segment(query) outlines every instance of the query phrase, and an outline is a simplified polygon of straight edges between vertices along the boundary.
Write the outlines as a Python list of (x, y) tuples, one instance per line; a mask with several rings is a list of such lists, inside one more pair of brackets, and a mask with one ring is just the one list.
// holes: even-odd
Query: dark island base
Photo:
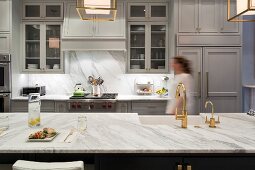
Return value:
[[(50, 154), (33, 154), (29, 153), (13, 154), (0, 154), (0, 164), (13, 164), (17, 160), (26, 160), (44, 162), (58, 162), (73, 161), (82, 160), (88, 168), (84, 170), (190, 170), (186, 167), (189, 165), (191, 166), (192, 170), (255, 170), (255, 154), (212, 154), (147, 154), (68, 154), (63, 153), (59, 154), (54, 153)], [(182, 169), (177, 169), (178, 165), (182, 165)]]

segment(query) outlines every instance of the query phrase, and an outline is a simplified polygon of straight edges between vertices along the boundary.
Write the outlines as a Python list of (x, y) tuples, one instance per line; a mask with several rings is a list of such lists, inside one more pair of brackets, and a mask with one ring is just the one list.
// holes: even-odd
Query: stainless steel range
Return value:
[(116, 93), (104, 93), (100, 96), (94, 96), (90, 94), (86, 94), (83, 96), (78, 96), (80, 97), (74, 96), (70, 97), (69, 103), (68, 104), (69, 108), (69, 112), (116, 112), (116, 99), (118, 94)]

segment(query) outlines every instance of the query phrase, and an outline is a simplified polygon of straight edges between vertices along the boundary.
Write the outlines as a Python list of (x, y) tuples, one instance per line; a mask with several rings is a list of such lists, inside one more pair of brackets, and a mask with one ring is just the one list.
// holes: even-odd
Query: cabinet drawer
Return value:
[(62, 113), (68, 112), (67, 103), (68, 102), (62, 101), (56, 101), (55, 104), (55, 112)]
[(140, 115), (160, 115), (165, 114), (165, 111), (167, 102), (166, 101), (160, 102), (132, 102), (132, 107), (131, 105), (132, 109), (131, 107), (133, 113), (138, 113)]
[(11, 112), (28, 112), (28, 104), (27, 100), (14, 100), (16, 101), (11, 101)]
[(10, 41), (9, 34), (0, 34), (0, 53), (9, 53), (10, 51)]
[[(28, 101), (26, 100), (13, 100), (11, 103), (11, 111), (14, 112), (28, 112)], [(41, 112), (55, 112), (55, 102), (53, 101), (41, 101)]]
[(42, 101), (41, 104), (41, 112), (55, 112), (55, 102), (54, 101), (50, 101), (46, 100), (48, 101)]

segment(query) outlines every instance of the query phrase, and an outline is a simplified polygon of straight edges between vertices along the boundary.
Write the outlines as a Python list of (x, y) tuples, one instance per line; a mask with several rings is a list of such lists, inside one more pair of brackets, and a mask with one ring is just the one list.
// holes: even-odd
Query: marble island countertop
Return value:
[[(168, 97), (170, 96), (161, 97), (158, 95), (123, 95), (119, 94), (117, 97), (117, 101), (125, 101), (142, 100), (153, 100), (166, 101), (172, 98)], [(41, 96), (41, 100), (48, 100), (65, 101), (70, 99), (68, 98), (72, 95), (71, 94), (69, 95), (49, 95)], [(12, 97), (12, 100), (26, 100), (29, 98), (25, 96), (15, 96), (17, 97)]]
[[(251, 117), (245, 114), (220, 114), (221, 118), (221, 124), (216, 128), (210, 128), (203, 123), (205, 114), (198, 116), (189, 116), (188, 121), (189, 121), (187, 130), (180, 128), (181, 121), (175, 121), (173, 116), (139, 116), (134, 113), (106, 113), (102, 114), (90, 113), (85, 114), (87, 117), (87, 130), (85, 134), (78, 134), (74, 140), (70, 143), (64, 143), (61, 139), (66, 131), (77, 125), (77, 117), (81, 114), (71, 113), (41, 113), (42, 126), (39, 128), (46, 127), (52, 127), (61, 133), (54, 141), (46, 143), (39, 142), (32, 143), (26, 142), (26, 136), (33, 131), (37, 131), (38, 129), (28, 128), (27, 123), (27, 114), (9, 113), (10, 123), (10, 127), (7, 134), (0, 137), (0, 153), (255, 153), (255, 117)], [(140, 121), (145, 117), (152, 122)], [(162, 122), (156, 122), (164, 119), (168, 121)], [(196, 124), (200, 127), (197, 128)], [(200, 120), (194, 122), (194, 120)]]

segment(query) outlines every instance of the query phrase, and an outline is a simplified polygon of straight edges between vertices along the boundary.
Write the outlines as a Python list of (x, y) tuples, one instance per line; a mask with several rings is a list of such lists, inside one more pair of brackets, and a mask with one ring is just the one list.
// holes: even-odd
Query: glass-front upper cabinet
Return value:
[(61, 65), (61, 54), (60, 50), (61, 44), (60, 40), (61, 36), (61, 26), (59, 25), (46, 25), (46, 70), (55, 69), (60, 69)]
[(167, 59), (166, 52), (167, 43), (166, 39), (167, 35), (166, 29), (167, 31), (167, 26), (164, 24), (157, 24), (159, 25), (152, 24), (154, 25), (150, 25), (151, 41), (151, 45), (150, 56), (151, 54), (150, 61), (150, 68), (154, 70), (165, 70), (167, 66), (166, 67), (167, 62), (166, 57)]
[(24, 2), (23, 5), (23, 19), (27, 19), (42, 20), (63, 20), (63, 3), (44, 2), (40, 2)]
[(61, 24), (42, 22), (44, 23), (24, 23), (24, 54), (24, 65), (23, 67), (24, 71), (33, 72), (58, 72), (63, 71), (63, 57), (61, 51)]
[(138, 22), (129, 22), (129, 37), (128, 56), (129, 60), (128, 65), (128, 71), (132, 73), (143, 73), (147, 72), (152, 73), (164, 73), (168, 71), (168, 50), (167, 45), (168, 47), (168, 42), (167, 23), (163, 22), (142, 22), (144, 23)]
[(128, 3), (128, 20), (131, 21), (167, 21), (168, 13), (168, 7), (167, 3)]
[(146, 46), (145, 48), (146, 42), (146, 26), (147, 25), (138, 23), (136, 24), (131, 24), (129, 28), (130, 30), (130, 62), (129, 69), (132, 70), (143, 70), (147, 69), (146, 64), (145, 56), (146, 50), (145, 52)]
[(40, 34), (41, 26), (40, 24), (29, 24), (25, 25), (25, 69), (39, 70), (40, 68), (41, 59), (40, 58), (40, 46), (41, 38)]

